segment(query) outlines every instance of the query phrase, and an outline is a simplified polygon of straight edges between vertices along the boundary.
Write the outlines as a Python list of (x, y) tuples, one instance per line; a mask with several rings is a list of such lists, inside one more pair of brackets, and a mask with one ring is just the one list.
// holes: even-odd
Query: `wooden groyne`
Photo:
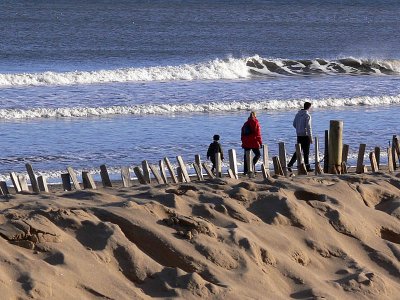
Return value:
[[(187, 164), (181, 156), (176, 156), (177, 167), (174, 167), (169, 158), (165, 157), (156, 164), (152, 164), (145, 160), (139, 166), (133, 166), (132, 170), (136, 177), (132, 177), (131, 169), (126, 166), (121, 167), (120, 172), (122, 187), (130, 188), (135, 182), (142, 185), (187, 183), (193, 180), (201, 181), (218, 177), (220, 178), (225, 176), (236, 180), (246, 175), (239, 174), (235, 148), (228, 150), (229, 163), (226, 172), (223, 171), (221, 158), (219, 152), (216, 156), (216, 172), (212, 172), (208, 163), (201, 161), (200, 155), (195, 155), (194, 161)], [(343, 143), (343, 123), (339, 121), (331, 121), (329, 130), (325, 131), (325, 149), (323, 167), (321, 166), (319, 142), (318, 136), (314, 140), (314, 148), (315, 154), (313, 175), (330, 174), (345, 174), (349, 172), (348, 157), (349, 145)], [(397, 135), (393, 135), (388, 147), (384, 149), (377, 147), (368, 154), (369, 164), (365, 161), (366, 143), (360, 143), (358, 151), (358, 156), (355, 168), (355, 173), (360, 174), (370, 172), (393, 172), (400, 168), (400, 140)], [(289, 173), (287, 166), (287, 153), (284, 142), (278, 143), (279, 155), (272, 157), (273, 170), (269, 170), (270, 162), (267, 144), (262, 145), (262, 162), (259, 171), (252, 163), (252, 154), (249, 150), (245, 155), (250, 172), (245, 176), (254, 177), (256, 172), (261, 171), (264, 181), (271, 177), (300, 175), (305, 176), (310, 175), (304, 163), (300, 144), (296, 144), (297, 168), (296, 173)], [(61, 174), (62, 189), (66, 191), (86, 189), (96, 189), (99, 184), (104, 188), (111, 188), (116, 184), (111, 181), (107, 167), (103, 163), (100, 167), (100, 174), (101, 182), (95, 182), (91, 173), (83, 170), (79, 181), (77, 172), (72, 167), (68, 166), (65, 173)], [(32, 165), (27, 162), (26, 168), (28, 176), (11, 172), (10, 177), (13, 187), (13, 193), (48, 193), (50, 189), (45, 176), (37, 176)], [(0, 195), (5, 196), (11, 193), (6, 181), (0, 181)], [(387, 164), (383, 165), (380, 157), (384, 150), (387, 154)], [(194, 174), (188, 174), (187, 165), (193, 166)]]

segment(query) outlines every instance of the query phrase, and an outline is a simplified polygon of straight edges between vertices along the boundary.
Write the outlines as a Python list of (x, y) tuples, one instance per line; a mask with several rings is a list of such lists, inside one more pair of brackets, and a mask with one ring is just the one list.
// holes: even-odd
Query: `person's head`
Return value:
[(256, 118), (256, 112), (255, 111), (251, 111), (249, 118)]
[(305, 102), (304, 105), (304, 110), (307, 110), (311, 107), (311, 103), (309, 102)]
[(219, 135), (214, 135), (213, 138), (214, 141), (219, 141), (220, 137)]

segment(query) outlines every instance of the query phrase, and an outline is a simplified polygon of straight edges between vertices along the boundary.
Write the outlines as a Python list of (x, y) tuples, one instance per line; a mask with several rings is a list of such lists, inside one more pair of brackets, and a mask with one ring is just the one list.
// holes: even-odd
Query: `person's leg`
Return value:
[(311, 170), (311, 168), (309, 162), (310, 143), (308, 136), (304, 136), (306, 137), (302, 137), (301, 141), (301, 145), (304, 157), (304, 162), (307, 170)]
[(211, 170), (213, 173), (216, 167), (215, 160), (216, 159), (211, 157), (210, 159), (212, 163), (212, 168)]
[(297, 153), (295, 152), (292, 157), (288, 164), (288, 168), (291, 168), (293, 166), (297, 159)]
[(260, 150), (259, 148), (253, 148), (252, 150), (254, 154), (253, 163), (254, 173), (256, 169), (255, 166), (259, 159), (261, 155)]
[(244, 164), (244, 168), (243, 171), (244, 169), (244, 174), (247, 174), (248, 171), (246, 157), (246, 151), (250, 149), (244, 148), (244, 162), (243, 166)]

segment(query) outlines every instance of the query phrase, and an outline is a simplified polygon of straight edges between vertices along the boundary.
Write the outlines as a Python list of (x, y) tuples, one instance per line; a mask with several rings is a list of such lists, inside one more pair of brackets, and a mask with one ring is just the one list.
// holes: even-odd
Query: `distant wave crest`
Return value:
[(174, 114), (197, 113), (224, 112), (244, 110), (268, 110), (291, 109), (296, 109), (302, 105), (304, 101), (311, 101), (314, 107), (327, 108), (331, 107), (360, 106), (364, 105), (369, 106), (396, 104), (400, 104), (400, 95), (394, 96), (386, 96), (368, 97), (368, 96), (349, 98), (304, 99), (282, 100), (265, 100), (249, 102), (240, 101), (226, 102), (217, 102), (194, 104), (196, 103), (178, 104), (162, 104), (123, 106), (95, 107), (74, 107), (52, 108), (14, 109), (0, 109), (0, 119), (27, 119), (50, 118), (68, 118), (97, 117), (117, 115), (165, 115)]
[(332, 60), (317, 59), (311, 60), (267, 59), (257, 56), (242, 58), (216, 59), (208, 62), (195, 64), (186, 64), (175, 66), (159, 66), (144, 68), (128, 68), (112, 70), (57, 72), (50, 71), (41, 73), (0, 74), (0, 87), (21, 86), (71, 85), (78, 84), (93, 84), (119, 82), (154, 81), (199, 80), (224, 80), (247, 79), (257, 76), (289, 76), (298, 75), (302, 76), (317, 75), (330, 75), (345, 74), (356, 75), (375, 74), (398, 75), (400, 71), (400, 60), (382, 60), (347, 58)]

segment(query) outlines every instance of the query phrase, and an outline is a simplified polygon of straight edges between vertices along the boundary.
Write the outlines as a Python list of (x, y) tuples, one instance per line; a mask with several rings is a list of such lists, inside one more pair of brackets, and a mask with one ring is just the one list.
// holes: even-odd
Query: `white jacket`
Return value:
[(298, 111), (298, 112), (295, 117), (293, 123), (293, 127), (296, 128), (296, 132), (297, 136), (308, 136), (312, 139), (311, 117), (311, 116), (307, 110), (301, 109), (303, 110)]

